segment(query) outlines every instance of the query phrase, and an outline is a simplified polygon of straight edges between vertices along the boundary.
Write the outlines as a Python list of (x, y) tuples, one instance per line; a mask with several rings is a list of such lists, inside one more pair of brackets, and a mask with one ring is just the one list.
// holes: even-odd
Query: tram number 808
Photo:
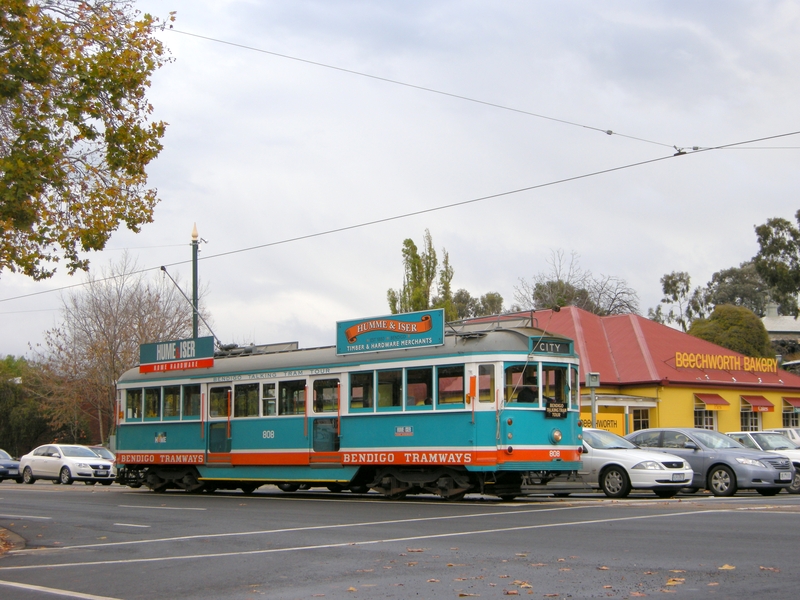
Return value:
[(274, 439), (275, 437), (275, 431), (273, 430), (263, 430), (262, 434), (262, 438), (265, 439)]
[(556, 458), (560, 457), (560, 450), (550, 450), (549, 452), (549, 456), (552, 458)]

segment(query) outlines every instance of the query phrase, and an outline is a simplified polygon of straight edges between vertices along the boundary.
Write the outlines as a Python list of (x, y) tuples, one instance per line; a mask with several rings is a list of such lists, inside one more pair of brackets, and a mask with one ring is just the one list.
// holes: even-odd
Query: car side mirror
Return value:
[(691, 441), (687, 441), (684, 445), (684, 448), (688, 449), (697, 450), (698, 450), (698, 448), (697, 444)]

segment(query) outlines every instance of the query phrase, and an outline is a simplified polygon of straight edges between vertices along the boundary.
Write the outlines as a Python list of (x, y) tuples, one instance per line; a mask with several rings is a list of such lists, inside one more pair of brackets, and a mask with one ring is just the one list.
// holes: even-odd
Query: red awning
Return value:
[(698, 393), (694, 396), (706, 405), (707, 410), (726, 410), (730, 406), (729, 402), (717, 394), (703, 393)]
[(797, 409), (800, 409), (800, 398), (796, 397), (783, 397), (782, 399), (786, 402), (792, 406)]
[(769, 400), (762, 396), (748, 396), (742, 395), (741, 399), (748, 403), (756, 412), (773, 412), (775, 407)]

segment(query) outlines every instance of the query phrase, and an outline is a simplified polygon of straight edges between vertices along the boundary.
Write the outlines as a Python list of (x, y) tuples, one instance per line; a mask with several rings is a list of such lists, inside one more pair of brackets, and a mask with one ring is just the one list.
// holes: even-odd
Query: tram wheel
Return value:
[(500, 499), (505, 502), (509, 502), (514, 500), (518, 496), (515, 494), (504, 494), (499, 496)]
[(461, 492), (449, 495), (444, 497), (445, 500), (453, 502), (463, 500), (467, 493), (466, 491), (462, 492)]
[(250, 495), (254, 493), (258, 486), (255, 484), (245, 484), (240, 486), (240, 488), (245, 495)]
[(286, 492), (294, 492), (298, 491), (301, 487), (297, 484), (289, 483), (280, 483), (276, 485), (281, 491)]
[(368, 486), (364, 485), (353, 485), (349, 488), (352, 493), (360, 494), (364, 494), (368, 492), (370, 488)]
[(329, 484), (325, 487), (331, 492), (336, 493), (342, 492), (344, 490), (344, 486), (343, 486), (339, 484)]

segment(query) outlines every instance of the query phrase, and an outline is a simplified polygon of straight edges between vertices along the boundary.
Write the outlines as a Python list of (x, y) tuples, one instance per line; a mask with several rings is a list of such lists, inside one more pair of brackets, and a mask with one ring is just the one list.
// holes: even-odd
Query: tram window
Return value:
[(201, 407), (201, 386), (192, 384), (194, 385), (183, 385), (183, 419), (200, 417)]
[(339, 379), (326, 379), (324, 380), (317, 380), (313, 382), (314, 402), (314, 412), (318, 413), (325, 412), (338, 412)]
[(262, 415), (266, 416), (277, 415), (276, 389), (276, 383), (264, 383), (262, 386)]
[(542, 367), (542, 395), (547, 400), (554, 400), (558, 402), (565, 402), (568, 396), (567, 381), (567, 367), (545, 366)]
[(141, 389), (128, 389), (126, 392), (126, 420), (133, 421), (137, 421), (142, 419), (142, 403), (143, 395)]
[(453, 366), (437, 367), (437, 406), (446, 406), (451, 408), (455, 405), (464, 405), (465, 392), (464, 369), (464, 365)]
[(478, 380), (479, 390), (479, 402), (494, 402), (495, 398), (495, 366), (490, 364), (488, 365), (479, 365), (479, 375)]
[(374, 403), (374, 371), (354, 373), (350, 374), (350, 409), (357, 411), (372, 411)]
[(239, 384), (234, 386), (234, 417), (254, 417), (258, 416), (259, 405), (258, 398), (258, 393), (259, 383), (250, 383), (248, 384)]
[(505, 373), (505, 401), (511, 403), (539, 403), (538, 364), (513, 365), (506, 368)]
[(402, 410), (402, 370), (386, 370), (384, 371), (378, 371), (378, 410)]
[(180, 386), (165, 386), (163, 390), (164, 406), (164, 419), (175, 419), (180, 417)]
[(570, 367), (570, 375), (571, 379), (570, 390), (571, 394), (570, 401), (570, 407), (575, 409), (580, 410), (579, 378), (579, 373), (578, 368)]
[(153, 420), (161, 418), (161, 387), (155, 387), (153, 388), (145, 388), (145, 411), (144, 413), (145, 419), (149, 419)]
[(410, 368), (406, 370), (406, 393), (407, 401), (406, 405), (407, 409), (416, 410), (432, 409), (433, 387), (433, 370), (430, 366), (426, 368)]
[(229, 414), (229, 401), (230, 387), (227, 386), (223, 387), (214, 387), (209, 390), (209, 415), (212, 417), (227, 417)]
[(280, 406), (279, 411), (281, 415), (300, 415), (305, 414), (305, 390), (306, 384), (305, 380), (297, 380), (293, 381), (288, 381), (280, 382), (279, 387)]

